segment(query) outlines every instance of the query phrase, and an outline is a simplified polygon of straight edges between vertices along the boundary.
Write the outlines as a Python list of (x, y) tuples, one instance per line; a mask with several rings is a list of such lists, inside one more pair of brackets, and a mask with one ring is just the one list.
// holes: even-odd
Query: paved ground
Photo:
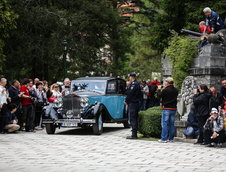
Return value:
[(107, 124), (105, 128), (105, 133), (100, 136), (93, 136), (91, 132), (86, 130), (65, 129), (57, 130), (57, 134), (53, 135), (47, 135), (44, 130), (36, 133), (25, 133), (0, 135), (0, 154), (1, 158), (0, 163), (0, 172), (40, 172), (74, 172), (93, 171), (102, 172), (100, 171), (114, 172), (121, 171), (119, 172), (130, 171), (138, 172), (149, 171), (157, 172), (168, 171), (201, 171), (205, 172), (210, 171), (226, 171), (226, 149), (207, 148), (202, 146), (198, 146), (186, 143), (172, 143), (162, 144), (152, 141), (135, 140), (137, 141), (126, 140), (125, 136), (129, 133), (129, 129), (123, 129), (121, 125), (111, 125)]

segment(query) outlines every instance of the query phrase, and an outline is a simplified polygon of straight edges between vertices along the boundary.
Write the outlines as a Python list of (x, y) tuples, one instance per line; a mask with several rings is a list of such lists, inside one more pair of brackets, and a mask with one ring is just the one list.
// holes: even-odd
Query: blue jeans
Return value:
[(169, 139), (169, 140), (173, 140), (174, 138), (175, 133), (175, 129), (174, 125), (175, 119), (176, 110), (163, 110), (162, 115), (162, 121), (161, 123), (162, 127), (161, 140), (165, 141)]

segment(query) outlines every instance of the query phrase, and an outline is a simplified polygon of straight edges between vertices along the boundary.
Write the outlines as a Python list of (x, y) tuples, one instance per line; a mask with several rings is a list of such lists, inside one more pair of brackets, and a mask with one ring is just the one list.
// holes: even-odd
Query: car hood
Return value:
[(87, 97), (100, 96), (105, 94), (100, 92), (89, 90), (79, 90), (77, 91), (76, 91), (70, 94), (72, 96), (85, 97)]

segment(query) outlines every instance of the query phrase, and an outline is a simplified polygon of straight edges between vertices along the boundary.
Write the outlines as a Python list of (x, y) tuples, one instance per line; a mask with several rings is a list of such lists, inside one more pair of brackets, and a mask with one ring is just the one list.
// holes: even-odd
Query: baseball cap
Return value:
[(136, 73), (135, 72), (131, 72), (129, 76), (132, 77), (136, 77)]
[(216, 108), (212, 108), (211, 111), (211, 115), (213, 113), (217, 113), (218, 115), (218, 110)]
[(172, 77), (169, 77), (165, 80), (167, 83), (172, 82), (174, 81)]

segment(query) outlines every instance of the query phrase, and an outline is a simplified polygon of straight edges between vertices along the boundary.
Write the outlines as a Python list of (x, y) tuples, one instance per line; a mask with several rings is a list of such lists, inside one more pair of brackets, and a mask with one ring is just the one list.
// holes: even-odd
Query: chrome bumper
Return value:
[(94, 119), (85, 119), (81, 118), (79, 119), (59, 119), (55, 121), (54, 121), (50, 119), (43, 119), (42, 123), (45, 123), (43, 124), (48, 123), (65, 123), (72, 124), (70, 123), (84, 124), (84, 123), (87, 124), (91, 124), (96, 123), (96, 120)]

